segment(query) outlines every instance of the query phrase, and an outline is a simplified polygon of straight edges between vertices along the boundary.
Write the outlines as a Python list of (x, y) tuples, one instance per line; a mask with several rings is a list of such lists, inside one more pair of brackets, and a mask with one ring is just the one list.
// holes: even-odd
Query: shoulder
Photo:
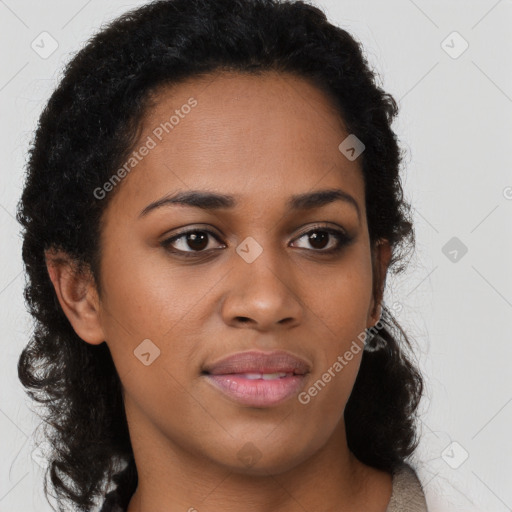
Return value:
[(402, 463), (392, 474), (392, 492), (389, 504), (385, 512), (428, 512), (424, 492), (422, 486), (414, 469), (406, 463)]

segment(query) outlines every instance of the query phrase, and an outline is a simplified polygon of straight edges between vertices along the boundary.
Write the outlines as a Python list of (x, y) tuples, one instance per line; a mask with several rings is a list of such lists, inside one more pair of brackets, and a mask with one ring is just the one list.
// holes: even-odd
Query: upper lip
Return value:
[(286, 351), (281, 350), (269, 352), (249, 351), (236, 353), (213, 363), (205, 365), (203, 369), (205, 373), (214, 375), (252, 373), (275, 373), (279, 372), (292, 373), (299, 375), (304, 375), (310, 371), (310, 364), (304, 360)]

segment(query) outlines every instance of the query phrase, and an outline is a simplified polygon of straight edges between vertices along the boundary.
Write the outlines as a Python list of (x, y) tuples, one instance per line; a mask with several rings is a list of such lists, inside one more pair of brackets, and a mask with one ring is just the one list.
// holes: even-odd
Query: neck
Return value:
[[(270, 510), (282, 512), (302, 512), (306, 510), (321, 510), (325, 512), (353, 512), (361, 510), (367, 512), (385, 512), (391, 493), (391, 475), (362, 464), (348, 449), (344, 421), (340, 422), (326, 444), (318, 449), (312, 456), (283, 472), (261, 471), (257, 474), (246, 469), (227, 467), (193, 453), (172, 442), (153, 424), (145, 423), (140, 416), (136, 421), (129, 422), (133, 449), (138, 475), (138, 486), (128, 506), (128, 512), (142, 512), (162, 510), (169, 512), (181, 511), (198, 512), (229, 512), (239, 510), (242, 500), (244, 512), (266, 512)], [(127, 404), (127, 415), (136, 416), (136, 411)]]

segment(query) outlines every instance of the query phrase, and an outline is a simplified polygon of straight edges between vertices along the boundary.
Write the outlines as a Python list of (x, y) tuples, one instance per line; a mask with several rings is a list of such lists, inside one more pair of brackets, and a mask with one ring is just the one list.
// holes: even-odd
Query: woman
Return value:
[(423, 390), (422, 376), (406, 354), (409, 341), (382, 300), (387, 271), (401, 271), (400, 263), (415, 239), (399, 176), (400, 150), (390, 125), (398, 110), (393, 98), (378, 87), (358, 44), (347, 32), (330, 24), (319, 9), (300, 1), (254, 0), (163, 0), (129, 12), (102, 30), (73, 58), (41, 116), (32, 147), (17, 220), (24, 226), (23, 257), (29, 279), (25, 294), (37, 327), (19, 362), (19, 378), (34, 399), (47, 404), (50, 478), (60, 504), (86, 511), (103, 502), (102, 511), (227, 510), (242, 503), (245, 511), (349, 510), (370, 512), (427, 510), (417, 474), (407, 461), (417, 446), (417, 409)]

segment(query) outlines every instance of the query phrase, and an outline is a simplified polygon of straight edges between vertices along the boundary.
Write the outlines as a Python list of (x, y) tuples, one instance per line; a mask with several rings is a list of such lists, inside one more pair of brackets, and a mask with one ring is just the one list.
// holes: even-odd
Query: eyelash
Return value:
[[(309, 249), (312, 251), (324, 255), (333, 255), (338, 253), (354, 239), (346, 235), (343, 231), (328, 227), (316, 226), (295, 238), (298, 240), (306, 236), (316, 232), (326, 232), (333, 236), (337, 239), (337, 246), (329, 250), (317, 249)], [(191, 257), (200, 257), (209, 251), (205, 250), (197, 251), (184, 251), (171, 248), (172, 243), (192, 233), (206, 233), (214, 238), (221, 243), (217, 235), (213, 232), (207, 229), (197, 229), (197, 228), (182, 232), (167, 239), (162, 241), (160, 244), (166, 250), (181, 257), (182, 256), (186, 258)]]

